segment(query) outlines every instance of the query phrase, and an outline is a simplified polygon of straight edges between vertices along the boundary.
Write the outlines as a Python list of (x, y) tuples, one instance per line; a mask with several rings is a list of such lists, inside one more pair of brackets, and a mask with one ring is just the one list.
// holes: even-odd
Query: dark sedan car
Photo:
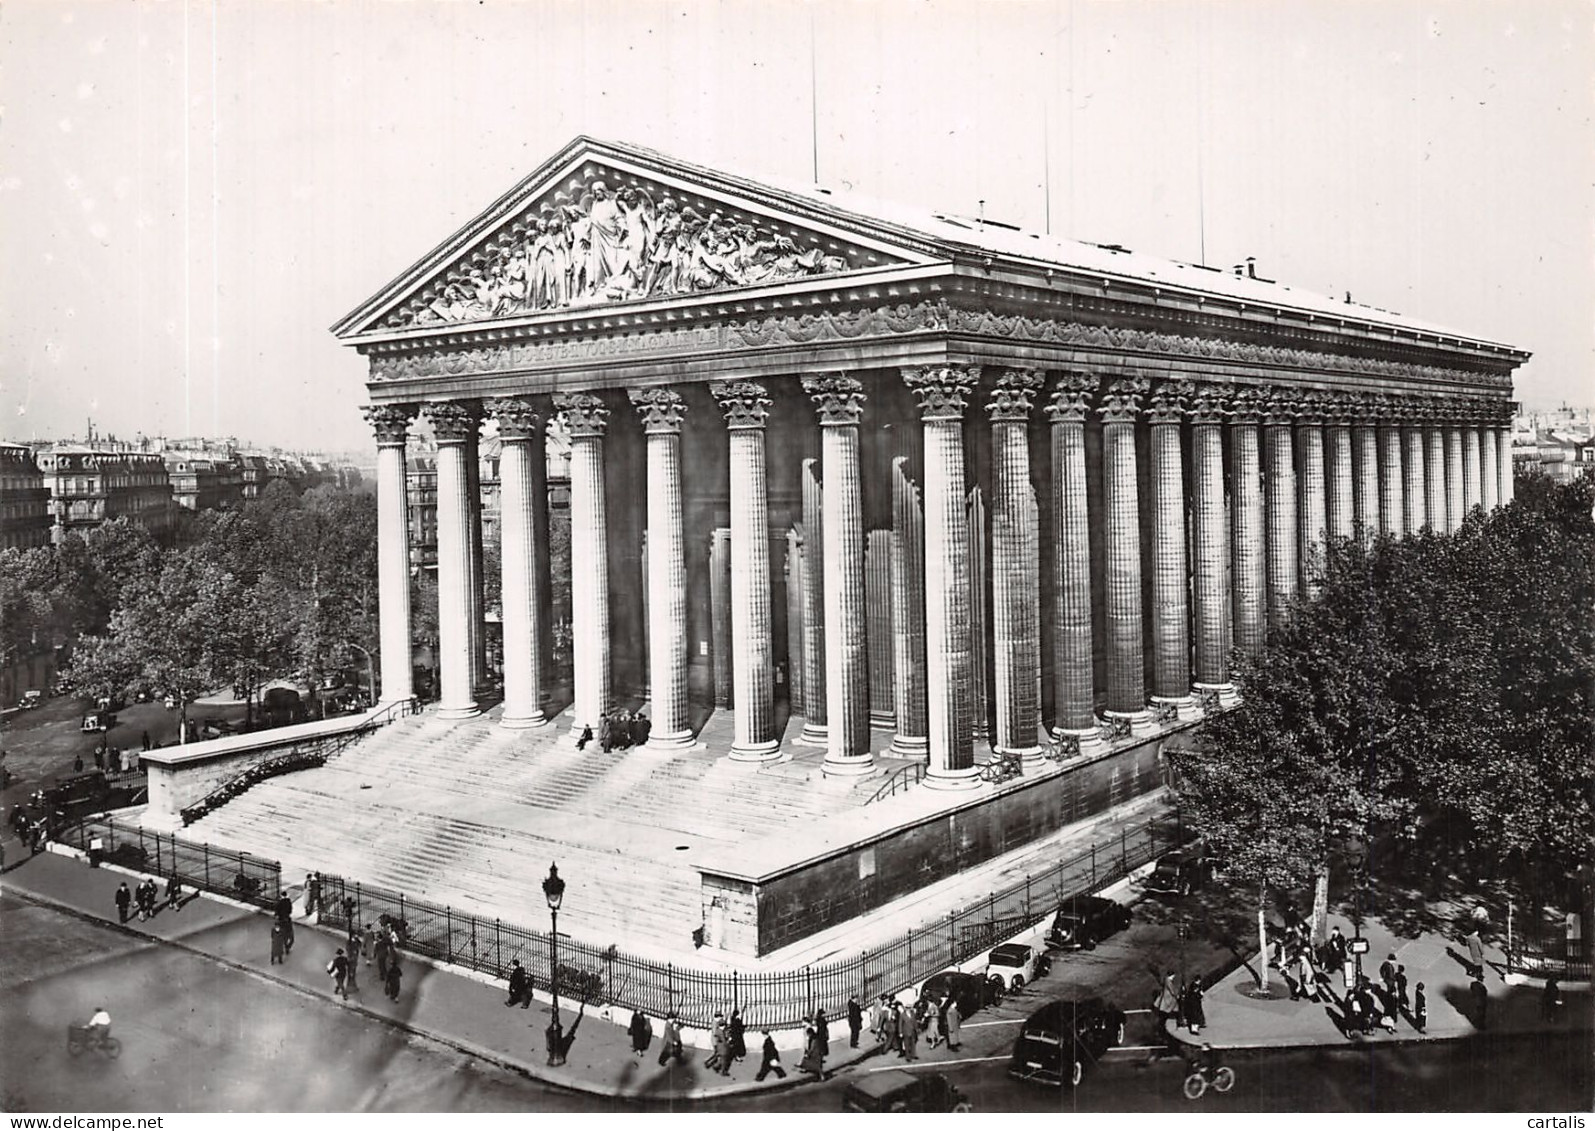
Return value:
[(1094, 947), (1098, 941), (1129, 926), (1132, 912), (1128, 906), (1100, 896), (1078, 896), (1065, 902), (1057, 912), (1047, 940), (1049, 946), (1062, 949)]
[(961, 1018), (967, 1018), (985, 1006), (1001, 1001), (1003, 993), (1003, 983), (979, 975), (955, 970), (948, 970), (933, 976), (924, 983), (920, 996), (939, 1010), (940, 1003), (950, 995), (955, 1002)]
[(1009, 1075), (1019, 1079), (1055, 1086), (1079, 1086), (1087, 1064), (1099, 1060), (1109, 1048), (1122, 1043), (1125, 1035), (1125, 1014), (1103, 998), (1089, 997), (1077, 1000), (1057, 999), (1049, 1002), (1027, 1019), (1016, 1041), (1009, 1067)]
[(900, 1112), (917, 1113), (968, 1112), (973, 1109), (966, 1097), (942, 1075), (934, 1073), (911, 1073), (898, 1069), (872, 1072), (849, 1085), (843, 1096), (842, 1110), (852, 1112)]
[(1218, 864), (1216, 859), (1201, 841), (1161, 857), (1143, 884), (1147, 891), (1183, 896), (1200, 889), (1214, 877)]

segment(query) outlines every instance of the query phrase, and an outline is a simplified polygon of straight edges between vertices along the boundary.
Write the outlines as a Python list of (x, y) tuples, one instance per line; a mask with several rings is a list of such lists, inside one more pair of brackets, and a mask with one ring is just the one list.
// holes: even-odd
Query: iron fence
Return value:
[(110, 816), (90, 817), (58, 832), (55, 839), (87, 853), (97, 846), (101, 860), (166, 878), (174, 875), (187, 887), (224, 895), (265, 908), (273, 907), (281, 891), (281, 869), (276, 861), (189, 840), (167, 833), (159, 833), (134, 825), (120, 824)]
[[(797, 1025), (818, 1006), (835, 1016), (854, 993), (863, 1001), (914, 985), (940, 970), (966, 961), (1044, 918), (1068, 898), (1097, 890), (1186, 841), (1177, 813), (1127, 827), (1113, 840), (1065, 860), (949, 915), (945, 920), (902, 935), (885, 946), (850, 959), (784, 971), (751, 973), (662, 963), (560, 934), (557, 941), (558, 992), (565, 1001), (615, 1005), (661, 1017), (672, 1010), (689, 1024), (708, 1026), (715, 1011), (735, 1005), (751, 1028)], [(519, 960), (537, 988), (554, 988), (555, 944), (547, 933), (498, 919), (489, 919), (341, 877), (321, 875), (320, 921), (341, 929), (387, 921), (399, 934), (403, 949), (501, 978), (507, 977), (511, 960)]]
[(1508, 971), (1539, 977), (1553, 976), (1563, 980), (1590, 981), (1593, 974), (1590, 948), (1581, 935), (1569, 938), (1564, 920), (1546, 920), (1522, 915), (1516, 922), (1507, 950)]

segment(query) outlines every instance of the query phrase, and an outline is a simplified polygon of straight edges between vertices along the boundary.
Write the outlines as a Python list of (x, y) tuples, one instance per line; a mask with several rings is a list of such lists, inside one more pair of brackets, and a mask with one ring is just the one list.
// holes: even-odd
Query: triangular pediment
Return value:
[(749, 288), (764, 288), (936, 260), (935, 248), (922, 238), (878, 228), (796, 193), (684, 163), (634, 147), (580, 138), (332, 329), (339, 337), (505, 320)]

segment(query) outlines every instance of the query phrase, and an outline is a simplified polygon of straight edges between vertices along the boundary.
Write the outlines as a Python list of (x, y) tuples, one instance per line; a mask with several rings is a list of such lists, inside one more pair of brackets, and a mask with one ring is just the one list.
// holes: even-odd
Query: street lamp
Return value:
[(543, 881), (542, 886), (551, 914), (551, 984), (553, 1004), (552, 1019), (547, 1033), (549, 1065), (558, 1064), (562, 1035), (558, 989), (557, 916), (563, 897), (566, 884), (558, 875), (557, 865), (551, 863), (549, 874)]

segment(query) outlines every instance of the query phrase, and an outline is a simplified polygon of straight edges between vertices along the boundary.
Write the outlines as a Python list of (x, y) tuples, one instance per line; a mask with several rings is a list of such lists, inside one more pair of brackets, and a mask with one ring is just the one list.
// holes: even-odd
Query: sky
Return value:
[(1341, 295), (1532, 351), (1515, 393), (1530, 408), (1595, 402), (1595, 9), (1581, 0), (1205, 0), (692, 0), (490, 0), (471, 4), (420, 0), (5, 0), (0, 26), (0, 436), (24, 439), (104, 434), (217, 435), (296, 448), (367, 449), (363, 360), (327, 329), (578, 134), (634, 142), (714, 167), (819, 183), (909, 205), (987, 216), (1037, 230), (1225, 267), (1255, 255), (1260, 274), (1303, 289)]

